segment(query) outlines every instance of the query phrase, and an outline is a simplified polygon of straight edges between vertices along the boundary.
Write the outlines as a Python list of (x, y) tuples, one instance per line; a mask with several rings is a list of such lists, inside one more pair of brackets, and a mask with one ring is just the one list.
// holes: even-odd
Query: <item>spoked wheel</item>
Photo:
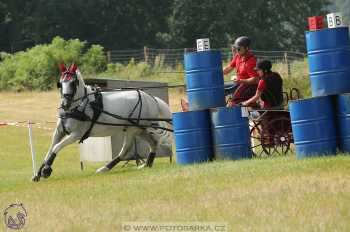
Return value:
[(251, 126), (250, 132), (251, 142), (251, 149), (254, 157), (261, 157), (266, 156), (262, 142), (263, 140), (261, 130), (260, 123), (253, 122), (253, 123)]
[(290, 149), (290, 145), (292, 141), (292, 133), (290, 119), (286, 117), (279, 117), (269, 121), (265, 121), (262, 123), (256, 124), (251, 130), (252, 146), (253, 154), (258, 157), (277, 155), (285, 155)]
[(286, 155), (287, 153), (290, 149), (290, 145), (292, 140), (292, 136), (291, 123), (289, 118), (285, 117), (280, 117), (273, 119), (270, 121), (266, 122), (266, 125), (264, 125), (264, 129), (263, 134), (265, 134), (265, 138), (266, 138), (263, 144), (264, 152), (265, 150), (268, 155)]

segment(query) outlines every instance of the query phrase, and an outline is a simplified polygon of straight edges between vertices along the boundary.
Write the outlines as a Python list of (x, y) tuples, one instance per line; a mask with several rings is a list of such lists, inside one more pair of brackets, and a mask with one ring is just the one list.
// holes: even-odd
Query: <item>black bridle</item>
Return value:
[[(71, 104), (75, 101), (73, 99), (75, 95), (76, 94), (77, 88), (79, 85), (79, 81), (77, 77), (77, 74), (72, 72), (66, 71), (62, 73), (62, 77), (58, 83), (57, 81), (57, 88), (60, 89), (61, 96), (68, 102)], [(62, 80), (64, 82), (66, 78), (67, 74), (68, 75), (72, 78), (73, 81), (69, 84), (73, 85), (71, 87), (73, 91), (72, 92), (72, 93), (67, 94), (63, 94), (62, 84)], [(60, 108), (63, 108), (62, 103)]]

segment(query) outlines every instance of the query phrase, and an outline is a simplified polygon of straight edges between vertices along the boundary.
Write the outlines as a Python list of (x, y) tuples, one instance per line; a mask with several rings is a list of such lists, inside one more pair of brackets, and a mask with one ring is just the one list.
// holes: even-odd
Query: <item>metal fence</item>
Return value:
[[(107, 52), (107, 58), (109, 63), (116, 63), (127, 64), (132, 60), (137, 63), (140, 62), (145, 62), (152, 66), (164, 66), (175, 67), (183, 64), (184, 56), (185, 53), (195, 51), (195, 48), (173, 49), (160, 49), (144, 47), (143, 49), (127, 50), (113, 50)], [(285, 65), (288, 76), (291, 76), (293, 65), (295, 61), (301, 61), (305, 60), (306, 54), (297, 52), (287, 51), (266, 51), (252, 50), (258, 59), (268, 59), (275, 63), (282, 63)], [(232, 52), (230, 48), (221, 48), (219, 49), (211, 49), (221, 51), (222, 57), (224, 62), (228, 62), (232, 57)]]
[[(160, 49), (150, 48), (144, 47), (143, 49), (127, 50), (116, 50), (108, 51), (107, 53), (108, 63), (128, 63), (132, 59), (136, 62), (144, 62), (152, 64), (152, 63), (157, 62), (157, 59), (162, 59), (165, 64), (172, 66), (183, 62), (183, 58), (185, 53), (195, 51), (195, 48), (173, 49)], [(285, 51), (265, 51), (253, 50), (254, 54), (259, 58), (268, 58), (274, 62), (279, 61), (285, 61), (287, 60), (292, 61), (297, 60), (301, 60), (305, 58), (306, 54), (297, 52)], [(231, 49), (227, 48), (221, 48), (219, 49), (211, 49), (221, 51), (224, 60), (228, 60), (232, 58), (232, 54)]]

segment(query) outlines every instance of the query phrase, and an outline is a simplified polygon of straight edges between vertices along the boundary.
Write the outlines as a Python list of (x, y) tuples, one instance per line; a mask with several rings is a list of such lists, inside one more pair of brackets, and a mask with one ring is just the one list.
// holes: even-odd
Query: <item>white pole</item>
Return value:
[(36, 169), (35, 152), (33, 143), (32, 126), (32, 122), (30, 121), (28, 121), (29, 137), (29, 142), (31, 151), (32, 161), (33, 174), (35, 177), (36, 173)]

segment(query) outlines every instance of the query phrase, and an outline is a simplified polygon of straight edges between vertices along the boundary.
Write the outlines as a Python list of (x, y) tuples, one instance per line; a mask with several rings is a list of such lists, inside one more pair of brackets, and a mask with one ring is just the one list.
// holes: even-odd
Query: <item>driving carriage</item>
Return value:
[[(248, 109), (248, 114), (250, 130), (251, 144), (253, 155), (257, 157), (277, 155), (285, 155), (290, 151), (293, 138), (290, 115), (288, 109), (288, 101), (295, 100), (300, 98), (300, 92), (297, 88), (293, 88), (288, 91), (283, 92), (283, 103), (280, 107), (271, 109), (264, 109), (252, 108)], [(230, 85), (226, 90), (226, 95), (227, 99), (231, 98), (232, 91), (228, 91), (231, 87)]]

